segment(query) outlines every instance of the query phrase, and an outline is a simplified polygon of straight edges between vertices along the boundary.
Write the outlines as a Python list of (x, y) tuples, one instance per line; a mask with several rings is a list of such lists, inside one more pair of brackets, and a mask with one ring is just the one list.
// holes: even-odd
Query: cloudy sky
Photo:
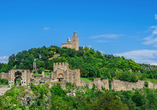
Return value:
[(38, 47), (55, 45), (61, 47), (62, 43), (66, 42), (67, 38), (72, 37), (75, 28), (79, 37), (79, 46), (88, 46), (105, 54), (113, 54), (118, 56), (122, 56), (132, 59), (138, 63), (145, 63), (155, 65), (157, 65), (157, 0), (0, 0), (0, 62), (7, 63), (9, 55), (15, 54), (23, 50), (27, 50), (31, 48), (38, 48)]

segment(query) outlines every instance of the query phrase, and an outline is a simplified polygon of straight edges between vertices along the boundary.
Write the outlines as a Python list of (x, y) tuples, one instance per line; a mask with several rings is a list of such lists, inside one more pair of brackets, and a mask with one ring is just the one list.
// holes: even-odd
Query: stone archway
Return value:
[(17, 85), (22, 85), (22, 80), (21, 82), (22, 78), (22, 72), (18, 71), (14, 73), (16, 74), (15, 75), (14, 84)]
[(17, 69), (13, 69), (9, 71), (9, 75), (8, 80), (14, 83), (15, 84), (16, 84), (16, 80), (18, 79), (22, 79), (21, 84), (24, 85), (29, 85), (30, 83), (30, 75), (31, 77), (30, 72), (29, 70)]
[(61, 73), (59, 73), (57, 77), (57, 78), (59, 82), (63, 81), (64, 77), (65, 76)]

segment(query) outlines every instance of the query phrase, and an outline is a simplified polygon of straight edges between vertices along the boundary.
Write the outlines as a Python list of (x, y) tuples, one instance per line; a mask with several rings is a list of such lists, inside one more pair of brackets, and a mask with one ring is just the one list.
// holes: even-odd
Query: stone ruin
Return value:
[(20, 78), (21, 80), (22, 78), (21, 83), (23, 85), (29, 85), (30, 83), (30, 71), (29, 70), (19, 69), (14, 69), (10, 70), (8, 73), (2, 72), (0, 74), (0, 78), (3, 79), (4, 78), (5, 79), (9, 79), (7, 80), (13, 83), (13, 84), (16, 83), (16, 79)]
[[(67, 63), (54, 63), (53, 66), (53, 72), (51, 72), (51, 76), (44, 75), (44, 72), (41, 73), (43, 73), (42, 75), (38, 75), (30, 74), (30, 72), (29, 70), (19, 69), (13, 69), (8, 72), (9, 73), (1, 72), (0, 74), (0, 78), (9, 79), (7, 80), (11, 82), (14, 84), (16, 83), (16, 79), (20, 78), (21, 79), (21, 85), (30, 85), (31, 82), (30, 79), (35, 79), (38, 83), (39, 85), (39, 82), (49, 82), (50, 87), (51, 87), (59, 82), (62, 88), (65, 88), (66, 86), (66, 82), (70, 82), (78, 86), (88, 86), (89, 90), (90, 89), (94, 86), (92, 85), (95, 84), (97, 89), (100, 90), (101, 90), (103, 86), (105, 89), (109, 90), (109, 80), (107, 79), (100, 80), (100, 78), (94, 78), (94, 81), (92, 82), (87, 82), (80, 80), (80, 70), (78, 69), (73, 70), (69, 69), (69, 64)], [(111, 80), (111, 89), (113, 89), (116, 91), (125, 90), (125, 91), (134, 89), (139, 88), (137, 89), (142, 89), (144, 86), (145, 81), (140, 80), (137, 82), (130, 82), (117, 80), (113, 80), (112, 82)], [(149, 81), (149, 86), (147, 86), (151, 89), (157, 89), (157, 84), (154, 84)]]

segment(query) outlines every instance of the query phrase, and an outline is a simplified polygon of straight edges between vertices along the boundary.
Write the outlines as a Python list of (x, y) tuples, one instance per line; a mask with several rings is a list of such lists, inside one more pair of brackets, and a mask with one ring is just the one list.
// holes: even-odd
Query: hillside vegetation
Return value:
[[(46, 47), (44, 46), (40, 48), (32, 48), (27, 51), (25, 50), (16, 54), (17, 55), (13, 54), (9, 57), (9, 61), (8, 64), (0, 64), (0, 71), (2, 72), (6, 72), (11, 69), (13, 68), (22, 69), (26, 69), (33, 70), (32, 65), (35, 59), (36, 65), (37, 63), (37, 68), (41, 71), (45, 69), (52, 70), (53, 70), (53, 63), (56, 62), (68, 62), (69, 64), (69, 68), (72, 69), (80, 69), (81, 77), (89, 78), (91, 80), (98, 77), (102, 79), (108, 79), (110, 80), (115, 79), (119, 79), (121, 80), (134, 82), (148, 78), (153, 79), (157, 79), (157, 69), (149, 70), (142, 69), (141, 66), (132, 60), (130, 59), (126, 59), (123, 57), (105, 54), (102, 55), (100, 51), (93, 51), (95, 50), (91, 48), (89, 49), (88, 47), (82, 48), (80, 47), (78, 51), (73, 50), (75, 49), (66, 48), (66, 47), (62, 48), (55, 46)], [(131, 69), (133, 71), (128, 71)], [(54, 56), (54, 52), (56, 53)]]
[[(81, 87), (76, 87), (70, 83), (66, 83), (66, 88), (64, 91), (61, 87), (59, 83), (51, 88), (49, 88), (47, 82), (46, 84), (38, 85), (37, 86), (31, 85), (31, 89), (25, 86), (21, 86), (17, 87), (16, 86), (12, 86), (11, 90), (7, 91), (5, 96), (0, 96), (0, 110), (52, 110), (156, 110), (157, 106), (157, 91), (153, 89), (150, 89), (146, 87), (144, 89), (132, 91), (121, 91), (117, 92), (113, 90), (106, 90), (98, 91), (94, 85), (92, 89), (88, 89), (88, 87), (83, 88)], [(75, 89), (75, 96), (71, 96), (65, 95), (70, 91), (74, 91)]]

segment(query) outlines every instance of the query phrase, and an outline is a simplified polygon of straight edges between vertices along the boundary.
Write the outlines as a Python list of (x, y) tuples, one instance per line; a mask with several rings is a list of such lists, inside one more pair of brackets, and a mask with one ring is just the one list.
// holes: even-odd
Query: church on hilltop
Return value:
[(72, 36), (72, 43), (70, 38), (67, 39), (67, 42), (66, 42), (62, 44), (62, 48), (65, 47), (75, 49), (77, 52), (79, 49), (79, 41), (76, 30), (75, 29), (74, 36)]

